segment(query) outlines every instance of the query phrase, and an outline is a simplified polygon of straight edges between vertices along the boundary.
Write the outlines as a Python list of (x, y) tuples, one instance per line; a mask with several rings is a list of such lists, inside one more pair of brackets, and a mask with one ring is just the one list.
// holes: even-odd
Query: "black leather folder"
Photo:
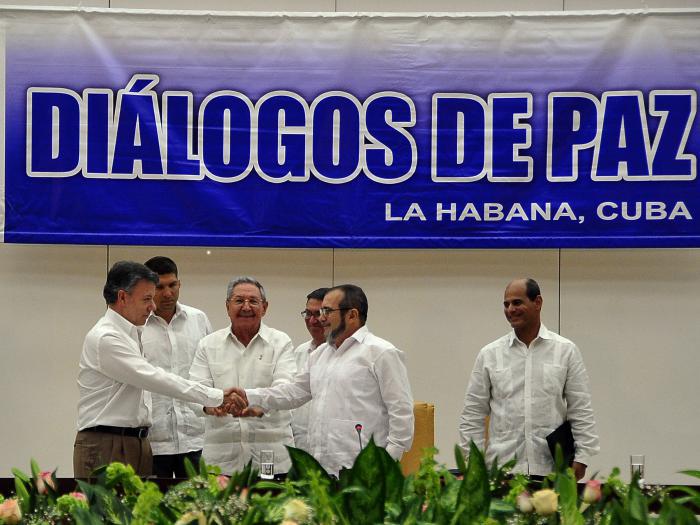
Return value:
[(555, 459), (556, 444), (561, 445), (564, 460), (567, 465), (571, 466), (575, 456), (575, 445), (570, 423), (569, 421), (565, 421), (546, 437), (547, 442), (553, 459)]

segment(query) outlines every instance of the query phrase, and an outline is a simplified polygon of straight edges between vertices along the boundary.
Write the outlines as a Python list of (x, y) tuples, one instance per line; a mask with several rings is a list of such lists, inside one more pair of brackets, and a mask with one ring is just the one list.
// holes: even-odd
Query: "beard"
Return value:
[(345, 318), (343, 315), (341, 322), (336, 329), (330, 331), (326, 339), (327, 343), (335, 346), (334, 342), (337, 338), (340, 335), (344, 332), (346, 328)]

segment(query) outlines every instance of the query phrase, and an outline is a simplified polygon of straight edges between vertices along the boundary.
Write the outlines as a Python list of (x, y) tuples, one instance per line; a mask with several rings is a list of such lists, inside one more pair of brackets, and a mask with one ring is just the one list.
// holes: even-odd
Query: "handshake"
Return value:
[(222, 404), (217, 407), (204, 407), (205, 413), (219, 417), (230, 415), (237, 417), (262, 417), (263, 413), (262, 408), (249, 406), (248, 400), (244, 389), (237, 387), (231, 387), (224, 390), (224, 398)]

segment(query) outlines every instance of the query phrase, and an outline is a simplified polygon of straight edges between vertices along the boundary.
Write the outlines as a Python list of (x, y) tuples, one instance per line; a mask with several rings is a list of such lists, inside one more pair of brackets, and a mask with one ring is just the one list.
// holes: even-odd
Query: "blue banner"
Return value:
[(700, 137), (696, 116), (700, 69), (700, 12), (686, 11), (451, 16), (389, 15), (229, 15), (62, 10), (56, 11), (1, 9), (0, 18), (4, 39), (4, 212), (2, 218), (4, 242), (41, 243), (371, 248), (700, 247), (700, 201), (696, 174)]

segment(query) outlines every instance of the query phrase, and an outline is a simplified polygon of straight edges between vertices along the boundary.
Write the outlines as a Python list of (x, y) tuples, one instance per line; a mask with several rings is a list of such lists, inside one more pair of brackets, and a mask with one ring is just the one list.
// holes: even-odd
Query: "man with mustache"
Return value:
[[(168, 257), (157, 256), (146, 261), (145, 266), (154, 271), (159, 278), (154, 297), (156, 309), (146, 322), (142, 336), (142, 342), (145, 356), (151, 363), (184, 378), (189, 378), (189, 371), (199, 340), (213, 331), (205, 312), (180, 303), (179, 296), (181, 283), (176, 263)], [(186, 402), (157, 394), (153, 394), (153, 422), (149, 436), (153, 454), (153, 473), (160, 478), (186, 478), (183, 459), (187, 458), (194, 466), (199, 464), (203, 446), (205, 425), (201, 405)]]
[[(190, 371), (190, 378), (208, 386), (220, 388), (238, 387), (243, 388), (267, 387), (285, 384), (291, 381), (296, 371), (292, 342), (288, 335), (261, 322), (269, 307), (264, 288), (256, 279), (249, 277), (237, 277), (230, 281), (227, 288), (226, 306), (231, 325), (215, 332), (200, 340)], [(207, 409), (207, 413), (215, 417), (207, 417), (203, 455), (207, 462), (219, 466), (226, 475), (241, 470), (251, 459), (255, 465), (259, 464), (261, 451), (272, 450), (274, 454), (275, 471), (279, 473), (287, 471), (292, 466), (284, 445), (293, 446), (294, 442), (290, 424), (291, 416), (287, 409), (264, 415), (260, 411), (250, 410), (247, 415), (258, 416), (247, 418), (231, 417), (222, 410)]]
[(481, 349), (476, 360), (466, 393), (464, 406), (460, 420), (460, 443), (465, 456), (469, 453), (469, 444), (472, 439), (479, 448), (484, 449), (485, 417), (490, 415), (489, 438), (485, 457), (489, 464), (496, 458), (502, 463), (515, 457), (518, 461), (513, 471), (543, 477), (553, 470), (553, 462), (546, 438), (566, 420), (570, 422), (575, 444), (575, 455), (572, 467), (578, 481), (584, 476), (589, 458), (599, 452), (587, 375), (580, 352), (574, 343), (549, 330), (541, 323), (540, 314), (543, 302), (538, 283), (532, 279), (516, 279), (507, 286), (503, 301), (505, 317), (514, 330)]
[(234, 389), (250, 405), (244, 414), (260, 409), (269, 410), (294, 408), (310, 401), (308, 436), (309, 451), (330, 474), (338, 474), (341, 468), (351, 466), (360, 450), (371, 437), (395, 459), (399, 460), (412, 444), (414, 428), (413, 401), (403, 354), (390, 343), (372, 334), (365, 325), (368, 311), (368, 302), (362, 288), (351, 284), (332, 287), (323, 298), (320, 316), (327, 342), (310, 354), (307, 363), (290, 384), (281, 384), (270, 388)]

